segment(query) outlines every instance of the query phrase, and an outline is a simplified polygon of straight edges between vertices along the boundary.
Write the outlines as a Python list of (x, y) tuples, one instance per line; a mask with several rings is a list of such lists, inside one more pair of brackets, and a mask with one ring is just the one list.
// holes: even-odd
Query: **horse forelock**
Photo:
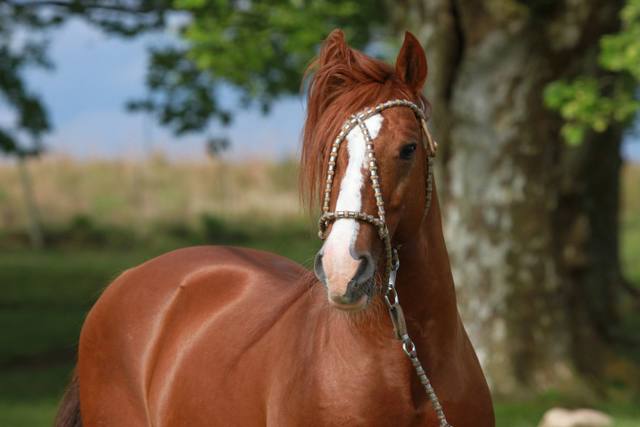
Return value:
[[(327, 41), (321, 50), (319, 57), (308, 67), (307, 74), (311, 76), (307, 93), (307, 114), (303, 134), (300, 171), (300, 185), (302, 198), (308, 208), (313, 210), (317, 204), (322, 184), (326, 178), (328, 155), (333, 141), (347, 118), (356, 112), (384, 101), (399, 98), (414, 100), (418, 98), (396, 75), (392, 66), (348, 47), (346, 51), (336, 55), (335, 47)], [(420, 96), (420, 100), (428, 109), (428, 104), (425, 98)]]

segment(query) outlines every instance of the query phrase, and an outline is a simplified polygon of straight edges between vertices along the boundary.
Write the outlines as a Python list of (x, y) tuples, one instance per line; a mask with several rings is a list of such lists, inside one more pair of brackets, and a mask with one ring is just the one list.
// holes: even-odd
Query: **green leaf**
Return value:
[(583, 139), (584, 139), (585, 131), (584, 127), (576, 125), (570, 124), (565, 124), (561, 130), (562, 135), (568, 144), (572, 146), (576, 146), (582, 143)]
[(599, 73), (595, 76), (580, 76), (570, 81), (560, 80), (549, 83), (544, 90), (544, 102), (547, 107), (559, 113), (565, 122), (560, 132), (569, 145), (576, 145), (582, 142), (588, 129), (598, 132), (603, 132), (614, 123), (624, 123), (631, 120), (640, 109), (640, 103), (637, 98), (637, 88), (640, 83), (640, 0), (628, 0), (621, 12), (622, 28), (618, 33), (603, 36), (600, 41), (599, 64), (609, 74)]
[(206, 0), (174, 0), (174, 7), (178, 9), (193, 9), (200, 8), (206, 5)]

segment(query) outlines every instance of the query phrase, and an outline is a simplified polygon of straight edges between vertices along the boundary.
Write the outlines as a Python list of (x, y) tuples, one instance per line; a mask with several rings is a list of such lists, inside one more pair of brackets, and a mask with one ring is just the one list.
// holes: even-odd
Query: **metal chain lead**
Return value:
[(402, 343), (403, 350), (412, 364), (420, 381), (424, 388), (438, 419), (440, 427), (452, 427), (448, 422), (441, 404), (433, 387), (422, 365), (417, 356), (416, 346), (407, 331), (406, 322), (395, 285), (397, 274), (399, 267), (399, 260), (397, 250), (393, 249), (393, 266), (385, 292), (384, 297), (392, 322), (396, 336)]
[[(338, 219), (351, 219), (369, 223), (376, 228), (385, 248), (386, 263), (385, 276), (382, 283), (387, 283), (384, 296), (397, 339), (402, 340), (402, 347), (404, 352), (410, 360), (420, 381), (424, 388), (438, 418), (440, 427), (452, 427), (447, 421), (441, 404), (418, 358), (415, 345), (408, 333), (404, 316), (395, 285), (399, 263), (397, 250), (392, 248), (390, 236), (385, 221), (386, 216), (372, 138), (365, 123), (366, 119), (388, 108), (402, 106), (411, 108), (418, 119), (424, 134), (423, 142), (428, 158), (426, 174), (426, 203), (424, 215), (428, 212), (431, 204), (433, 181), (433, 161), (437, 148), (437, 143), (433, 139), (428, 129), (424, 112), (413, 102), (402, 99), (396, 99), (379, 104), (373, 108), (368, 108), (351, 116), (342, 127), (332, 145), (329, 158), (322, 210), (322, 214), (319, 220), (319, 237), (324, 240), (329, 224)], [(378, 216), (356, 211), (340, 211), (330, 212), (329, 208), (338, 152), (341, 144), (349, 132), (357, 126), (360, 128), (366, 143), (366, 156), (370, 179), (376, 202)]]

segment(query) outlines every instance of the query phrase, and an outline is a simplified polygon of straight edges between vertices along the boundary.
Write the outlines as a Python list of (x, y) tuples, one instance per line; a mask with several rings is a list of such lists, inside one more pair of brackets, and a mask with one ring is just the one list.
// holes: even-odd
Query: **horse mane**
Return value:
[[(319, 200), (321, 187), (325, 179), (329, 152), (332, 144), (341, 127), (349, 116), (368, 106), (374, 106), (378, 103), (397, 98), (404, 98), (414, 100), (418, 97), (400, 80), (392, 66), (384, 62), (370, 57), (346, 45), (342, 31), (334, 30), (325, 41), (317, 58), (310, 64), (305, 73), (305, 80), (311, 75), (307, 96), (307, 115), (304, 127), (299, 180), (302, 198), (308, 208), (312, 211)], [(427, 100), (420, 96), (425, 106), (428, 106)]]

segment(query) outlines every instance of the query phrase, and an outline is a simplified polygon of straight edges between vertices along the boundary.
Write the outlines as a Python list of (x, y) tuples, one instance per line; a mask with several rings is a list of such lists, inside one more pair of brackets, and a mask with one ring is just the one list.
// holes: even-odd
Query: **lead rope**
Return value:
[(420, 361), (417, 356), (416, 346), (407, 331), (406, 322), (395, 285), (398, 270), (400, 265), (397, 250), (393, 248), (393, 263), (384, 297), (391, 319), (393, 325), (396, 338), (402, 342), (402, 349), (411, 362), (421, 383), (422, 384), (438, 418), (440, 427), (452, 427), (447, 420), (443, 409), (435, 391)]
[[(383, 279), (387, 284), (384, 294), (384, 299), (388, 309), (397, 339), (401, 341), (403, 350), (411, 362), (422, 385), (423, 385), (439, 421), (439, 427), (452, 427), (448, 422), (436, 393), (418, 358), (415, 344), (410, 337), (407, 330), (405, 317), (401, 306), (395, 284), (399, 267), (399, 257), (396, 249), (392, 247), (388, 229), (386, 225), (384, 204), (378, 174), (378, 169), (372, 139), (364, 121), (370, 117), (388, 108), (399, 106), (403, 106), (411, 108), (419, 121), (424, 134), (423, 144), (428, 156), (428, 162), (426, 174), (426, 203), (424, 215), (426, 215), (431, 204), (433, 181), (432, 173), (433, 161), (437, 146), (428, 129), (424, 112), (413, 102), (402, 99), (396, 99), (379, 104), (372, 108), (368, 108), (351, 116), (345, 123), (334, 141), (330, 152), (322, 210), (322, 214), (319, 220), (319, 237), (324, 240), (329, 224), (338, 219), (352, 219), (369, 223), (378, 229), (378, 234), (385, 247), (386, 262), (385, 275)], [(330, 199), (339, 147), (350, 131), (357, 126), (360, 128), (366, 142), (366, 158), (378, 213), (377, 217), (363, 212), (351, 211), (329, 211)]]

